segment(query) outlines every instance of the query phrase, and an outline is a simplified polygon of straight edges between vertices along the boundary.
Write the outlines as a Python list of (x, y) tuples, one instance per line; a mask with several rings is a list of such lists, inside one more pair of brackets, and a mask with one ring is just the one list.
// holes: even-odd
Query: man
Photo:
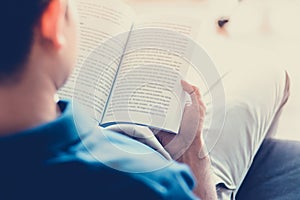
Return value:
[[(73, 116), (72, 106), (70, 102), (60, 102), (56, 104), (53, 98), (59, 88), (63, 86), (71, 72), (76, 59), (76, 24), (74, 10), (71, 1), (63, 0), (6, 0), (1, 2), (0, 18), (1, 22), (0, 45), (0, 167), (0, 199), (139, 199), (203, 199), (216, 199), (216, 193), (210, 170), (210, 161), (208, 157), (199, 157), (203, 152), (203, 145), (202, 129), (205, 108), (201, 100), (199, 91), (194, 87), (183, 81), (182, 84), (185, 91), (190, 94), (193, 103), (186, 107), (179, 135), (175, 137), (168, 135), (160, 135), (160, 139), (164, 145), (173, 138), (183, 143), (186, 138), (192, 138), (193, 142), (179, 160), (189, 165), (198, 183), (195, 184), (193, 176), (188, 168), (184, 165), (167, 160), (150, 148), (123, 135), (113, 132), (106, 133), (98, 128), (82, 131), (76, 128)], [(124, 156), (111, 146), (111, 143), (139, 152), (152, 153), (150, 159), (142, 158), (138, 159), (133, 156)], [(107, 166), (107, 163), (117, 166), (127, 165), (130, 171), (119, 171)], [(100, 162), (94, 155), (102, 156), (106, 162)], [(169, 149), (171, 155), (176, 153)]]

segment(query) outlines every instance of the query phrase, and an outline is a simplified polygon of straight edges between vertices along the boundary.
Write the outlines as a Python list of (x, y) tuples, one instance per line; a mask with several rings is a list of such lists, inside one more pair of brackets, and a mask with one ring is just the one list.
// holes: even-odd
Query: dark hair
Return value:
[(30, 52), (34, 35), (34, 28), (40, 20), (41, 16), (44, 11), (48, 6), (51, 0), (2, 0), (0, 4), (0, 28), (1, 26), (0, 34), (0, 82), (23, 70), (22, 69), (23, 64), (27, 59), (29, 51)]

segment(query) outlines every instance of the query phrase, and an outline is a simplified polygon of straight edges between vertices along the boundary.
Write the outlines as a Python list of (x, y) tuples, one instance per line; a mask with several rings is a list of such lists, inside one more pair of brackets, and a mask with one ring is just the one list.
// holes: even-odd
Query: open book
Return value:
[[(59, 91), (60, 98), (71, 98), (83, 104), (97, 123), (104, 127), (114, 124), (136, 124), (161, 129), (174, 133), (178, 133), (186, 101), (186, 95), (181, 86), (180, 80), (185, 78), (191, 65), (177, 53), (186, 50), (188, 42), (174, 36), (173, 32), (184, 35), (188, 38), (194, 38), (198, 36), (199, 22), (195, 19), (178, 17), (162, 16), (136, 17), (133, 11), (127, 6), (118, 1), (88, 0), (77, 0), (80, 28), (80, 44), (78, 61), (74, 72), (66, 86)], [(149, 40), (156, 41), (162, 40), (164, 38), (172, 38), (173, 46), (171, 50), (149, 47)], [(144, 28), (155, 28), (154, 31)], [(134, 30), (141, 30), (139, 33)], [(163, 30), (170, 30), (169, 33)]]

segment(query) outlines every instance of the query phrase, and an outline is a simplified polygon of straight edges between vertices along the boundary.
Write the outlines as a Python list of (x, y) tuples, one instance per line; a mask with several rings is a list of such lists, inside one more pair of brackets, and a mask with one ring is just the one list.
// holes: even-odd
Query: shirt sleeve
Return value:
[(199, 199), (194, 195), (193, 190), (195, 183), (193, 176), (191, 172), (187, 166), (174, 162), (163, 169), (158, 170), (156, 171), (143, 174), (137, 174), (133, 176), (139, 179), (148, 187), (161, 198), (158, 199), (183, 199), (187, 200), (192, 199)]
[[(139, 199), (135, 197), (143, 197), (143, 199), (182, 199), (186, 200), (193, 199), (199, 199), (194, 195), (193, 190), (195, 183), (194, 178), (188, 166), (172, 161), (167, 160), (160, 154), (155, 151), (151, 148), (139, 142), (128, 137), (114, 132), (106, 131), (102, 131), (85, 138), (82, 142), (87, 150), (84, 154), (84, 160), (92, 160), (93, 165), (100, 165), (111, 173), (111, 178), (108, 177), (109, 182), (113, 180), (112, 177), (118, 176), (113, 182), (115, 190), (120, 192), (122, 198)], [(147, 198), (153, 196), (158, 198)], [(87, 157), (92, 155), (92, 158)]]

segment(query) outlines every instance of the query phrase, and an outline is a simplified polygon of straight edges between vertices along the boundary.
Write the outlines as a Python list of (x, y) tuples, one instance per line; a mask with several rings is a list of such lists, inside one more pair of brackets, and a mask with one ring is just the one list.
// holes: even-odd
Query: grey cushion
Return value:
[(300, 142), (276, 140), (274, 139), (266, 139), (259, 150), (249, 171), (237, 195), (236, 200), (296, 200), (300, 199)]

